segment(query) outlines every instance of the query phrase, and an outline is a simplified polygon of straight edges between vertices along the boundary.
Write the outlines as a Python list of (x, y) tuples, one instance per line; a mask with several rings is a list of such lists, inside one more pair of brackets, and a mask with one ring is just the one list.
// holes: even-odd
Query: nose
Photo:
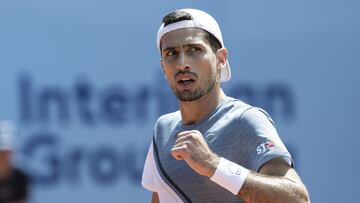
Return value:
[(179, 53), (179, 54), (177, 66), (177, 69), (182, 70), (186, 70), (190, 69), (188, 61), (188, 57), (186, 55), (183, 50)]

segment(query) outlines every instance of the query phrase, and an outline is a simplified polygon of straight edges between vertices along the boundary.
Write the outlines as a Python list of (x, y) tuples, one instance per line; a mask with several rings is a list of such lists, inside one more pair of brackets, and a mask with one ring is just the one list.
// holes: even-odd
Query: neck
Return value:
[(182, 101), (181, 100), (179, 104), (180, 106), (180, 110), (183, 124), (188, 125), (194, 124), (206, 116), (211, 112), (222, 102), (226, 95), (225, 94), (219, 86), (214, 88), (215, 89), (209, 92), (209, 93), (194, 101), (186, 102)]

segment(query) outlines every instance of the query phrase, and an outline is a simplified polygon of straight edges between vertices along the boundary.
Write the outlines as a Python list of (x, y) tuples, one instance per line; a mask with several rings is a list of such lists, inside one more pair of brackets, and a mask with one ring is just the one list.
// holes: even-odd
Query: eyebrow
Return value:
[[(190, 47), (199, 46), (203, 46), (199, 43), (191, 43), (183, 45), (183, 47)], [(165, 48), (161, 51), (164, 52), (174, 50), (177, 46), (170, 46)]]
[(173, 46), (171, 47), (167, 47), (161, 50), (163, 51), (161, 52), (165, 52), (170, 51), (175, 49), (175, 47)]

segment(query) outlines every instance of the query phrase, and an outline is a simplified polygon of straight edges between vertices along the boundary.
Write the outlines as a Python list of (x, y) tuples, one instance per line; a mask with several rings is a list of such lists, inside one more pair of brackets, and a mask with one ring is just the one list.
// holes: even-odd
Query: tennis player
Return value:
[(167, 114), (160, 117), (155, 124), (153, 138), (145, 162), (142, 178), (142, 186), (153, 192), (152, 203), (194, 202), (215, 203), (249, 202), (256, 203), (277, 203), (310, 202), (307, 190), (293, 167), (293, 159), (279, 137), (272, 120), (265, 111), (225, 95), (220, 83), (230, 80), (231, 74), (228, 59), (228, 52), (225, 47), (220, 29), (215, 19), (205, 12), (194, 9), (182, 9), (170, 13), (165, 16), (157, 34), (157, 46), (160, 52), (162, 69), (170, 87), (179, 101), (179, 111)]

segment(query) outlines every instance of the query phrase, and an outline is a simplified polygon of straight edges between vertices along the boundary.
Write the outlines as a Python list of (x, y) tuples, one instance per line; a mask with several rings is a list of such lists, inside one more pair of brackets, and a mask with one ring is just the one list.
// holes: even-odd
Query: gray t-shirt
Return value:
[(179, 111), (161, 116), (156, 123), (154, 130), (154, 156), (157, 168), (163, 180), (186, 202), (222, 203), (241, 202), (240, 198), (213, 182), (207, 177), (199, 175), (188, 166), (185, 161), (179, 161), (173, 158), (170, 152), (175, 142), (178, 133), (187, 130), (198, 130), (203, 134), (206, 141), (212, 151), (218, 155), (238, 164), (252, 171), (258, 171), (262, 165), (268, 161), (277, 157), (284, 157), (291, 160), (291, 156), (280, 139), (275, 129), (274, 124), (269, 115), (261, 109), (253, 107), (239, 100), (230, 97), (226, 97), (221, 104), (208, 115), (198, 122), (192, 125), (183, 125), (181, 121), (181, 116)]

